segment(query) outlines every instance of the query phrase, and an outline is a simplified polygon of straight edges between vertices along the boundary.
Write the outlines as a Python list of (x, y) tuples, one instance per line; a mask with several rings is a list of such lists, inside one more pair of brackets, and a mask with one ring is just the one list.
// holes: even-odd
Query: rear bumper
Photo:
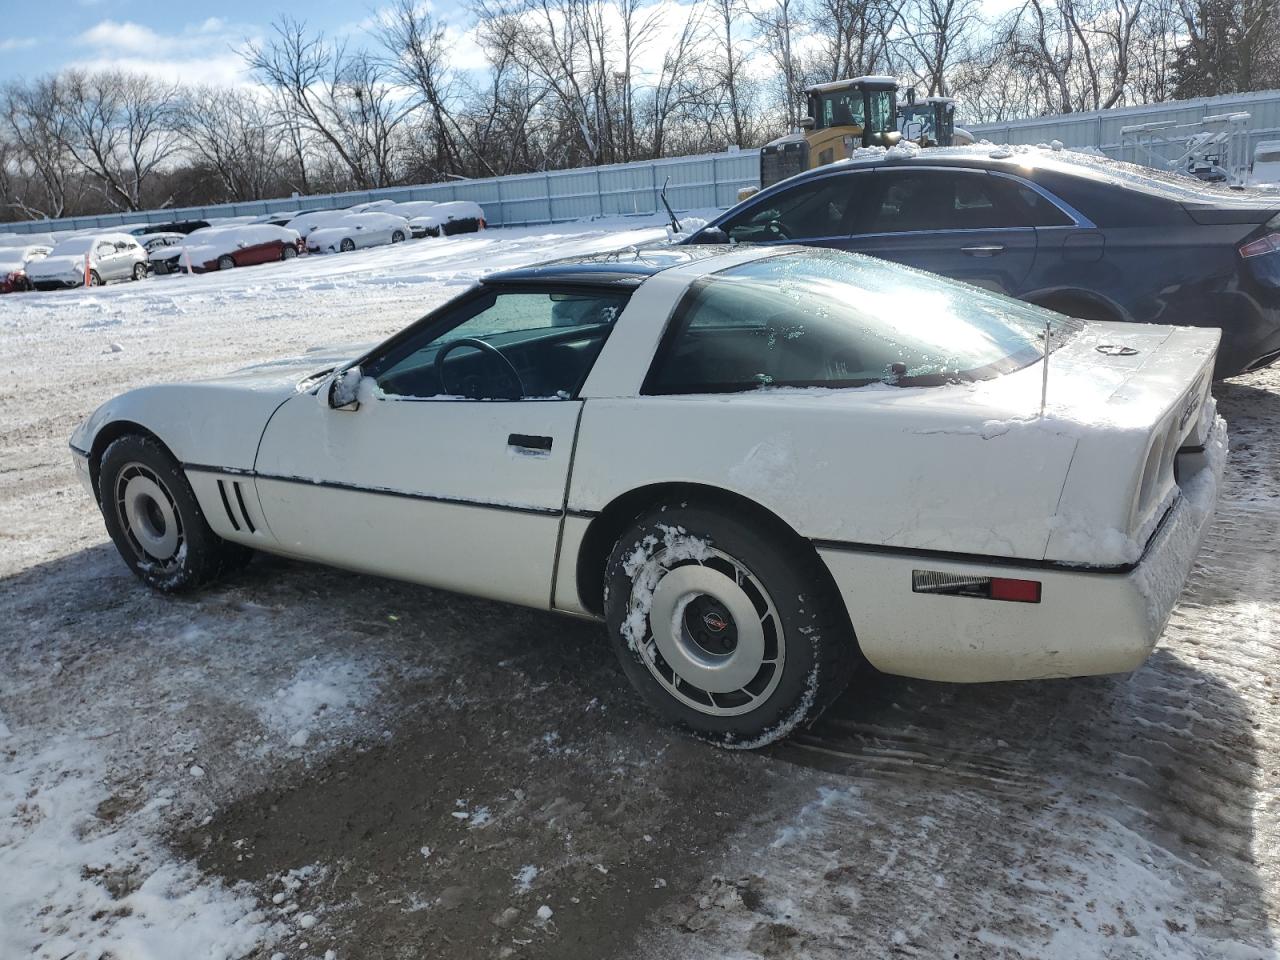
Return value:
[[(1071, 677), (1131, 671), (1146, 660), (1166, 625), (1192, 567), (1214, 509), (1226, 457), (1225, 424), (1217, 418), (1202, 451), (1183, 455), (1180, 471), (1181, 493), (1137, 564), (1106, 571), (1056, 566), (974, 561), (823, 547), (819, 549), (844, 599), (863, 654), (882, 672), (939, 681), (976, 682)], [(1019, 603), (912, 592), (912, 572), (921, 569), (981, 577), (994, 576), (1041, 581), (1040, 603)]]

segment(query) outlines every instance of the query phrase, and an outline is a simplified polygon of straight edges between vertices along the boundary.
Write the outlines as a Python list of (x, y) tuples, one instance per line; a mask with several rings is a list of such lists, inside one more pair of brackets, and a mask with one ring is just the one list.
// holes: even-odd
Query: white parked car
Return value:
[(434, 204), (434, 208), (421, 215), (410, 218), (410, 226), (416, 235), (435, 236), (472, 232), (477, 232), (487, 227), (483, 210), (480, 205), (470, 201), (450, 201), (443, 203)]
[(254, 367), (214, 381), (138, 388), (104, 404), (72, 436), (75, 466), (127, 565), (145, 582), (165, 592), (191, 588), (247, 561), (251, 548), (605, 621), (628, 677), (664, 715), (714, 741), (740, 747), (768, 742), (820, 711), (844, 686), (860, 654), (882, 671), (945, 681), (996, 681), (1134, 670), (1150, 653), (1179, 595), (1215, 502), (1227, 443), (1209, 391), (1218, 330), (1086, 322), (871, 258), (811, 248), (691, 246), (581, 258), (497, 274), (361, 356), (305, 357)]
[(410, 222), (411, 235), (416, 239), (427, 235), (425, 222), (417, 224), (416, 220), (429, 214), (439, 205), (436, 201), (405, 201), (381, 208), (379, 211), (404, 217)]
[(0, 293), (18, 292), (33, 289), (27, 274), (28, 265), (47, 256), (53, 248), (47, 244), (28, 244), (21, 246), (0, 246)]
[(86, 257), (88, 261), (88, 285), (96, 286), (115, 280), (140, 280), (146, 277), (148, 270), (146, 253), (133, 236), (122, 233), (99, 233), (60, 240), (45, 258), (30, 265), (27, 271), (28, 278), (37, 289), (44, 290), (84, 286), (86, 282)]
[(1264, 186), (1280, 188), (1280, 141), (1266, 141), (1256, 144), (1249, 182), (1250, 186)]
[(167, 247), (179, 246), (187, 241), (187, 234), (169, 231), (161, 231), (152, 233), (135, 234), (135, 239), (143, 248), (149, 256), (157, 251)]
[(312, 230), (306, 235), (306, 249), (312, 253), (325, 253), (348, 252), (363, 248), (401, 242), (410, 238), (411, 232), (408, 221), (403, 217), (377, 212), (347, 214), (339, 223)]

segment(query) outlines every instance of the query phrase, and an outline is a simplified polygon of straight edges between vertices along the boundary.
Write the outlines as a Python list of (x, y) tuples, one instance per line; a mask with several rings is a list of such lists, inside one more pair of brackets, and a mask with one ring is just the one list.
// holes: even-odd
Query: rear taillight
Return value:
[(1280, 233), (1272, 233), (1245, 243), (1238, 248), (1241, 256), (1247, 259), (1266, 255), (1275, 252), (1280, 252)]
[(1041, 603), (1042, 581), (997, 577), (979, 576), (924, 570), (912, 570), (912, 591), (917, 593), (1029, 603)]

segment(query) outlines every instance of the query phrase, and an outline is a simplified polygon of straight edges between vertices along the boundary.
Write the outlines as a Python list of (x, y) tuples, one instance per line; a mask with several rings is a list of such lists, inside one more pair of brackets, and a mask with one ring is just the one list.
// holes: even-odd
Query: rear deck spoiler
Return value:
[(1182, 206), (1195, 222), (1202, 225), (1228, 225), (1232, 224), (1249, 225), (1260, 225), (1274, 220), (1280, 225), (1280, 198), (1242, 196), (1238, 199), (1227, 199), (1183, 202)]

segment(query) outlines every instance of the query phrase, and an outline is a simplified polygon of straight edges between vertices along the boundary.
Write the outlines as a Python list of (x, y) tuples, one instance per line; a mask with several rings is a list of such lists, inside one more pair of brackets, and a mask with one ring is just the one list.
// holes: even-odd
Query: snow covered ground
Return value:
[(1262, 372), (1217, 388), (1233, 439), (1224, 499), (1192, 583), (1152, 661), (1129, 677), (963, 688), (867, 675), (813, 728), (761, 755), (726, 755), (669, 733), (637, 706), (597, 628), (514, 608), (263, 557), (231, 582), (177, 600), (150, 595), (127, 574), (71, 472), (65, 443), (76, 422), (107, 397), (142, 383), (203, 376), (333, 343), (372, 341), (404, 326), (488, 270), (661, 237), (660, 222), (629, 219), (485, 233), (194, 277), (164, 278), (96, 290), (0, 297), (0, 956), (58, 960), (395, 956), (596, 957), (1275, 957), (1280, 901), (1280, 681), (1272, 681), (1280, 640), (1280, 374)]

